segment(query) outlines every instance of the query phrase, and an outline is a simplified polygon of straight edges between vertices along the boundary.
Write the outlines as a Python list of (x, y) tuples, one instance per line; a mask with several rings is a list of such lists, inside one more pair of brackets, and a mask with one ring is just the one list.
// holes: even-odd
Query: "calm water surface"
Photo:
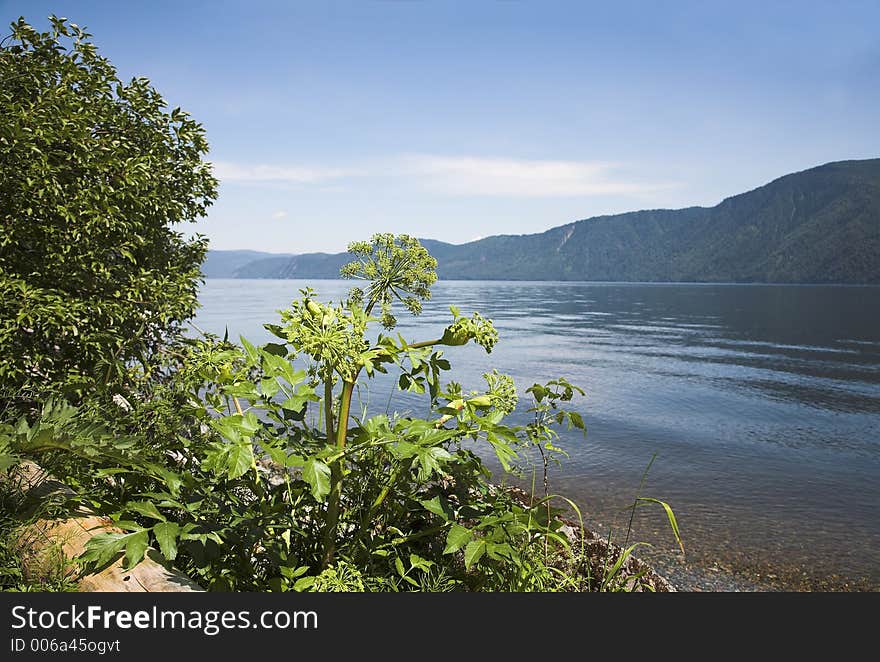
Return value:
[[(475, 309), (494, 320), (502, 339), (490, 356), (477, 347), (447, 348), (455, 379), (472, 389), (482, 386), (481, 374), (494, 367), (513, 376), (522, 391), (533, 382), (564, 376), (588, 391), (578, 403), (588, 427), (588, 436), (566, 435), (561, 442), (571, 456), (551, 472), (551, 488), (578, 501), (591, 527), (621, 537), (629, 516), (621, 512), (630, 504), (644, 469), (656, 453), (643, 493), (669, 501), (677, 514), (688, 553), (684, 560), (677, 556), (661, 512), (642, 508), (636, 518), (635, 538), (652, 542), (655, 547), (641, 551), (686, 589), (880, 589), (880, 287), (566, 283), (445, 281), (437, 283), (417, 325), (401, 316), (400, 332), (415, 339), (434, 337), (449, 321), (448, 305), (457, 304), (465, 314)], [(216, 280), (203, 285), (197, 325), (211, 332), (268, 342), (262, 322), (277, 320), (277, 313), (308, 284), (324, 299), (340, 300), (351, 284), (344, 281)], [(388, 390), (379, 384), (359, 396), (376, 411), (388, 407)], [(423, 402), (399, 393), (393, 395), (390, 410), (424, 412)]]

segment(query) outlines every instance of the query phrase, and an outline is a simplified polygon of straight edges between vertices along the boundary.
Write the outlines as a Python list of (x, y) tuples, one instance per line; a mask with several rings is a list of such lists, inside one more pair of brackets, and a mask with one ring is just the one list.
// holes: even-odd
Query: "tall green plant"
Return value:
[[(127, 479), (127, 502), (118, 504), (118, 520), (132, 527), (128, 534), (98, 538), (87, 557), (102, 562), (135, 543), (134, 559), (147, 538), (159, 549), (188, 555), (177, 561), (221, 587), (262, 575), (271, 585), (303, 588), (343, 560), (362, 568), (368, 577), (396, 576), (399, 585), (421, 585), (439, 578), (475, 588), (496, 586), (535, 574), (525, 570), (539, 558), (528, 549), (547, 538), (568, 545), (558, 530), (563, 524), (545, 504), (523, 505), (489, 482), (490, 474), (471, 445), (484, 442), (507, 469), (517, 459), (517, 447), (535, 442), (534, 429), (504, 423), (518, 401), (512, 378), (493, 371), (485, 375), (485, 388), (469, 392), (456, 382), (443, 383), (441, 374), (452, 367), (441, 350), (474, 341), (490, 352), (499, 338), (490, 320), (453, 309), (451, 321), (437, 339), (411, 340), (387, 332), (396, 324), (393, 309), (396, 302), (415, 314), (429, 297), (436, 263), (415, 238), (377, 234), (371, 241), (351, 244), (355, 259), (342, 274), (365, 282), (340, 303), (321, 303), (309, 288), (268, 328), (283, 341), (256, 347), (242, 337), (240, 347), (207, 341), (182, 364), (176, 378), (189, 390), (188, 413), (203, 425), (204, 433), (174, 444), (175, 458), (187, 468), (166, 467), (172, 477), (164, 479), (155, 469), (155, 459), (141, 463), (150, 469)], [(396, 387), (426, 397), (431, 414), (425, 418), (351, 412), (355, 385), (394, 370)], [(237, 580), (217, 576), (218, 554), (236, 565)], [(553, 384), (543, 387), (545, 403), (556, 399)], [(565, 419), (582, 427), (582, 420), (575, 415)], [(148, 518), (135, 527), (132, 515)]]

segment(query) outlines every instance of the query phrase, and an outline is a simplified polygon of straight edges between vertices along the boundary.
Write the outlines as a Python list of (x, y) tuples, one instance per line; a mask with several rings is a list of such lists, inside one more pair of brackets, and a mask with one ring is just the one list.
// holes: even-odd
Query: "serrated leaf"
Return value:
[(250, 443), (236, 444), (230, 445), (226, 462), (227, 477), (231, 480), (243, 475), (253, 466), (254, 462), (253, 448)]
[(245, 473), (252, 467), (254, 462), (253, 449), (249, 442), (244, 441), (237, 443), (221, 443), (217, 442), (210, 444), (204, 458), (203, 464), (204, 468), (211, 471), (218, 476), (225, 474), (230, 480), (239, 477)]
[(280, 389), (280, 386), (275, 378), (265, 378), (260, 381), (260, 386), (263, 396), (267, 398), (271, 398), (275, 396)]
[(148, 468), (152, 470), (154, 474), (160, 477), (169, 491), (174, 497), (179, 496), (180, 488), (183, 484), (183, 480), (176, 473), (157, 465), (150, 465)]
[(330, 488), (330, 478), (331, 472), (329, 467), (323, 462), (315, 458), (309, 458), (305, 463), (302, 470), (303, 479), (310, 485), (312, 494), (316, 500), (321, 501), (329, 494)]
[(473, 539), (473, 535), (470, 530), (458, 524), (454, 524), (447, 535), (446, 546), (442, 554), (450, 554), (458, 551)]
[(476, 539), (467, 544), (464, 555), (465, 567), (467, 571), (476, 563), (477, 563), (484, 554), (486, 550), (486, 543), (484, 539)]
[(84, 553), (79, 557), (81, 561), (94, 562), (99, 568), (113, 560), (116, 555), (125, 548), (126, 568), (130, 568), (141, 561), (148, 546), (148, 533), (146, 529), (124, 534), (116, 533), (99, 533), (87, 541)]
[(487, 434), (487, 439), (492, 446), (500, 463), (505, 471), (510, 471), (511, 461), (519, 457), (512, 447), (492, 432)]
[(448, 521), (449, 518), (443, 507), (442, 503), (439, 496), (436, 496), (429, 500), (420, 500), (419, 503), (427, 510), (441, 517), (444, 521)]
[(440, 446), (422, 447), (424, 446), (416, 446), (416, 454), (420, 465), (419, 472), (419, 480), (427, 480), (433, 472), (442, 473), (441, 465), (454, 458), (450, 453)]
[(280, 356), (264, 351), (263, 356), (264, 370), (268, 376), (275, 377), (281, 377), (292, 387), (303, 381), (306, 377), (306, 372), (303, 370), (294, 370), (293, 364)]
[(416, 456), (420, 447), (408, 441), (400, 441), (396, 446), (392, 447), (392, 452), (400, 459), (407, 459)]
[(258, 396), (255, 383), (248, 381), (243, 381), (222, 388), (222, 393), (230, 396), (249, 399), (249, 400), (257, 400)]
[(179, 533), (179, 524), (172, 522), (162, 522), (157, 524), (153, 528), (153, 532), (159, 545), (161, 552), (167, 560), (172, 561), (176, 558), (177, 552), (177, 540)]
[(288, 467), (303, 467), (306, 461), (302, 456), (295, 454), (289, 454), (286, 458), (284, 464)]
[(287, 458), (287, 453), (286, 449), (280, 446), (267, 445), (263, 447), (273, 462), (282, 466), (285, 465)]
[(149, 518), (164, 521), (166, 520), (165, 516), (160, 513), (154, 503), (147, 501), (137, 501), (133, 502), (130, 502), (125, 505), (125, 510), (137, 513)]
[(239, 420), (239, 424), (243, 432), (248, 436), (252, 436), (260, 428), (260, 424), (259, 420), (254, 412), (248, 412), (243, 415), (233, 415)]
[(426, 571), (430, 570), (431, 566), (435, 565), (433, 561), (427, 560), (421, 557), (416, 554), (410, 554), (409, 559), (410, 564), (411, 568), (416, 568), (421, 570)]
[(149, 545), (148, 533), (146, 529), (130, 534), (127, 538), (125, 548), (126, 548), (125, 557), (126, 561), (125, 568), (129, 569), (135, 566), (142, 560)]
[(283, 409), (295, 412), (301, 412), (310, 399), (308, 396), (293, 395), (282, 402), (280, 406)]
[(108, 563), (125, 547), (126, 543), (125, 539), (128, 534), (112, 533), (100, 533), (87, 540), (84, 552), (80, 555), (79, 560), (86, 562), (93, 562), (97, 567), (101, 567)]
[(257, 363), (259, 356), (259, 352), (255, 346), (248, 341), (245, 337), (240, 335), (239, 339), (251, 364)]

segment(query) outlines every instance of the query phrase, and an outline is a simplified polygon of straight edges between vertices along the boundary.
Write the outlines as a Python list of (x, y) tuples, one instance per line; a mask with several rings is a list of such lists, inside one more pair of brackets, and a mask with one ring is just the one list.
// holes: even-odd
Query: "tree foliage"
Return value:
[(0, 49), (0, 347), (0, 396), (63, 386), (67, 388), (116, 378), (112, 364), (138, 358), (146, 361), (169, 333), (193, 314), (207, 241), (203, 236), (186, 239), (176, 226), (202, 217), (216, 196), (217, 182), (203, 156), (209, 150), (202, 127), (178, 108), (169, 111), (163, 98), (144, 77), (122, 82), (110, 62), (99, 55), (86, 30), (52, 15), (49, 30), (41, 33), (19, 18)]

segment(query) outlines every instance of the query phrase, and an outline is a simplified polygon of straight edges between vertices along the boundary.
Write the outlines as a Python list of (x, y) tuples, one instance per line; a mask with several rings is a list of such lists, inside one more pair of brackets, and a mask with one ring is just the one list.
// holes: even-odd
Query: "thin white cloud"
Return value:
[(275, 220), (280, 220), (286, 218), (288, 214), (286, 210), (279, 210), (273, 213), (272, 212), (271, 218)]
[(605, 195), (639, 195), (674, 188), (674, 183), (644, 183), (622, 174), (623, 168), (617, 164), (601, 161), (544, 160), (478, 156), (446, 156), (426, 154), (415, 154), (363, 161), (347, 168), (322, 165), (251, 165), (222, 161), (214, 162), (215, 175), (223, 181), (247, 185), (287, 185), (310, 186), (319, 190), (337, 190), (342, 181), (356, 177), (373, 179), (373, 185), (382, 186), (385, 179), (398, 187), (409, 184), (413, 188), (451, 196), (540, 197), (585, 197)]
[(213, 162), (215, 176), (222, 181), (246, 184), (264, 184), (268, 183), (289, 184), (310, 184), (323, 182), (349, 176), (354, 173), (345, 169), (320, 166), (286, 166), (255, 164), (242, 164), (223, 161)]
[(446, 156), (417, 155), (404, 158), (412, 174), (419, 175), (430, 189), (456, 195), (532, 197), (555, 197), (639, 194), (668, 187), (668, 185), (644, 184), (629, 181), (614, 173), (618, 168), (615, 164), (594, 161), (535, 160), (466, 156), (450, 157)]

